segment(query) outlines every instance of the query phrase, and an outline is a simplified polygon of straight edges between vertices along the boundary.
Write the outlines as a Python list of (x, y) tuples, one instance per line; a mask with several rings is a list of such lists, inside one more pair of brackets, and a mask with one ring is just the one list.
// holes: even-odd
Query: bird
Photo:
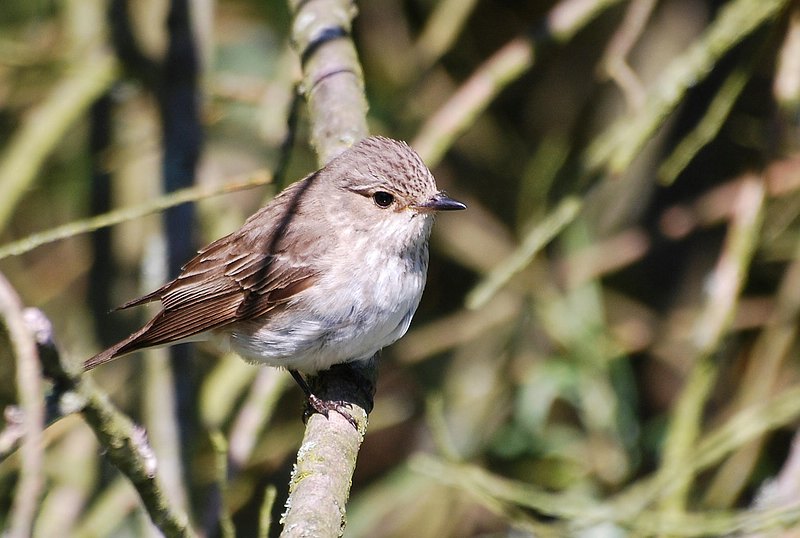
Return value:
[(244, 222), (241, 228), (205, 246), (182, 267), (178, 276), (150, 293), (119, 306), (119, 310), (159, 301), (162, 309), (139, 330), (85, 361), (85, 372), (136, 350), (201, 340), (212, 340), (223, 350), (232, 350), (248, 362), (287, 369), (302, 389), (313, 409), (326, 415), (330, 407), (313, 394), (304, 378), (337, 364), (368, 359), (404, 335), (419, 304), (426, 280), (429, 255), (428, 244), (435, 213), (467, 208), (437, 188), (433, 175), (418, 154), (404, 142), (381, 136), (363, 138), (315, 172), (290, 185)]

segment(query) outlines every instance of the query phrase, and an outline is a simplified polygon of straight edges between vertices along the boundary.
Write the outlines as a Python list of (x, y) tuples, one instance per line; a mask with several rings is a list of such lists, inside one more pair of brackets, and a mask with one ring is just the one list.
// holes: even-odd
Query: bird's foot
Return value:
[(327, 420), (330, 411), (334, 411), (344, 418), (357, 430), (359, 429), (355, 419), (348, 409), (352, 409), (352, 404), (348, 402), (340, 400), (323, 400), (312, 393), (308, 395), (308, 401), (303, 418), (305, 423), (313, 412), (321, 413)]

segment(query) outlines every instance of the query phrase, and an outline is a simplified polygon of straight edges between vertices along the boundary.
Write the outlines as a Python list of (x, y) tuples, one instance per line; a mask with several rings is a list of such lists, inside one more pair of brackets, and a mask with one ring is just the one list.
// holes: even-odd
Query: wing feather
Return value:
[(241, 229), (208, 245), (184, 265), (181, 273), (177, 278), (151, 293), (124, 304), (122, 309), (158, 300), (162, 302), (162, 310), (141, 329), (129, 337), (86, 361), (84, 368), (89, 369), (119, 356), (142, 348), (173, 343), (207, 331), (241, 321), (267, 315), (275, 308), (284, 305), (299, 293), (311, 287), (318, 277), (318, 270), (313, 262), (327, 247), (308, 241), (297, 241), (301, 237), (308, 237), (307, 230), (298, 226), (293, 220), (300, 208), (300, 196), (309, 182), (308, 178), (288, 188), (280, 195), (287, 203), (267, 205), (249, 219)]

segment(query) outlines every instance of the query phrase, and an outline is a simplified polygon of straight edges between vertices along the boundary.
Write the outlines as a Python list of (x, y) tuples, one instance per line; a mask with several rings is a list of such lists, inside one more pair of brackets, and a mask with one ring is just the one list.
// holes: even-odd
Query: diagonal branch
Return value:
[[(154, 453), (149, 445), (143, 428), (136, 425), (110, 402), (106, 393), (96, 387), (90, 378), (57, 351), (49, 329), (37, 331), (37, 344), (44, 374), (53, 381), (54, 386), (47, 400), (58, 408), (57, 414), (63, 415), (80, 411), (104, 448), (106, 456), (126, 477), (136, 489), (153, 523), (166, 537), (192, 537), (196, 535), (189, 525), (187, 515), (174, 507), (161, 485)], [(40, 326), (48, 324), (45, 318)]]

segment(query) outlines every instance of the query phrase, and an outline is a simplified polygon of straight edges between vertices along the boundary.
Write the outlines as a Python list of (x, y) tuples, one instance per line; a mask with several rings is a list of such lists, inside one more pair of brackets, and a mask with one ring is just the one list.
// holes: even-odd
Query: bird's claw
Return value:
[(327, 420), (330, 411), (334, 411), (344, 418), (358, 431), (358, 426), (355, 419), (347, 409), (352, 409), (352, 404), (348, 402), (339, 400), (324, 400), (311, 393), (308, 398), (308, 405), (305, 410), (304, 415), (304, 421), (305, 423), (313, 412), (321, 413)]

